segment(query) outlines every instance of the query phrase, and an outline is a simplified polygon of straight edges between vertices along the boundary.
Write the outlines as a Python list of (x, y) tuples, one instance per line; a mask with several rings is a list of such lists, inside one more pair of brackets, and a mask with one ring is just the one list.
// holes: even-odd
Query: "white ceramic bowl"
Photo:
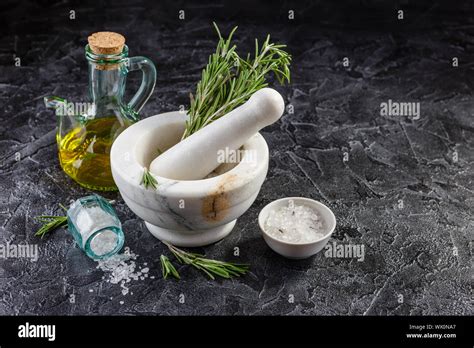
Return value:
[[(329, 240), (336, 227), (336, 219), (332, 211), (325, 205), (318, 201), (312, 199), (300, 197), (286, 197), (272, 202), (265, 206), (261, 211), (258, 218), (258, 222), (264, 239), (270, 248), (279, 254), (287, 258), (294, 259), (302, 259), (307, 258), (317, 253), (322, 250)], [(309, 243), (291, 243), (274, 238), (265, 231), (265, 223), (269, 215), (270, 211), (277, 210), (288, 205), (289, 200), (293, 200), (295, 205), (304, 205), (318, 212), (323, 220), (324, 236), (319, 239)]]
[[(252, 137), (243, 145), (243, 149), (253, 152), (244, 152), (252, 155), (252, 161), (245, 161), (245, 155), (238, 164), (229, 166), (219, 175), (204, 180), (172, 180), (164, 177), (154, 176), (158, 183), (157, 189), (143, 187), (140, 183), (144, 170), (158, 154), (158, 148), (162, 153), (178, 142), (183, 134), (186, 115), (181, 112), (170, 112), (149, 117), (134, 124), (121, 133), (114, 142), (111, 151), (111, 167), (114, 180), (125, 202), (133, 212), (145, 221), (148, 229), (155, 237), (178, 246), (200, 246), (213, 243), (223, 238), (231, 232), (238, 218), (250, 207), (256, 198), (267, 174), (269, 159), (268, 147), (263, 137), (258, 133)], [(231, 129), (229, 135), (233, 134)]]

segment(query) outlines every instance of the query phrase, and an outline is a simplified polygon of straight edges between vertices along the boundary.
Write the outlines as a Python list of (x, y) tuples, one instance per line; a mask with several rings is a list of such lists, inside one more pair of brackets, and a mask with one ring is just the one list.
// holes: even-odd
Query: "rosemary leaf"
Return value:
[[(217, 276), (227, 279), (234, 277), (238, 277), (247, 273), (250, 265), (234, 263), (211, 259), (208, 259), (199, 254), (184, 251), (168, 243), (164, 243), (175, 257), (180, 263), (190, 265), (206, 274), (210, 279), (214, 280), (216, 275)], [(167, 257), (162, 255), (161, 259), (164, 257), (169, 261)]]
[(40, 236), (42, 239), (47, 233), (51, 232), (56, 229), (67, 225), (67, 216), (56, 216), (42, 215), (44, 216), (39, 216), (35, 218), (42, 223), (43, 223), (43, 225), (35, 234), (35, 236)]
[(242, 59), (235, 50), (236, 46), (232, 44), (232, 37), (237, 28), (233, 28), (227, 39), (223, 38), (216, 24), (213, 23), (219, 37), (216, 50), (210, 57), (207, 65), (202, 72), (201, 80), (197, 83), (195, 94), (190, 94), (190, 107), (188, 113), (189, 118), (186, 123), (186, 127), (182, 139), (187, 137), (226, 114), (247, 101), (253, 93), (267, 86), (266, 77), (272, 72), (280, 84), (290, 81), (290, 73), (289, 66), (291, 62), (291, 55), (284, 50), (285, 45), (271, 43), (269, 34), (261, 45), (255, 39), (255, 51), (253, 59), (248, 53), (246, 59)]
[(156, 179), (154, 177), (149, 171), (148, 168), (145, 168), (144, 170), (140, 184), (141, 185), (142, 185), (146, 188), (151, 187), (156, 190), (158, 183)]
[(180, 279), (180, 275), (179, 274), (173, 265), (165, 255), (161, 255), (160, 258), (162, 269), (163, 279), (167, 279), (169, 275), (170, 275), (176, 278), (176, 279)]

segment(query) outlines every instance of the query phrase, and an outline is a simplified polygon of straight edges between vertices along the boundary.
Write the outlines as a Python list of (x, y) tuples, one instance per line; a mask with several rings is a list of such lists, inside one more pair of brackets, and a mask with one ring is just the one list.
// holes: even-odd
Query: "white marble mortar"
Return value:
[[(144, 220), (149, 231), (157, 238), (175, 245), (192, 247), (211, 244), (227, 236), (232, 230), (237, 220), (253, 203), (267, 174), (269, 159), (268, 147), (264, 138), (258, 133), (251, 137), (242, 147), (244, 151), (240, 162), (235, 165), (225, 164), (218, 169), (222, 174), (202, 180), (173, 180), (154, 175), (158, 183), (157, 189), (143, 187), (140, 183), (144, 170), (159, 153), (166, 150), (178, 142), (184, 130), (185, 114), (181, 112), (169, 112), (149, 117), (125, 129), (114, 142), (111, 151), (111, 165), (113, 177), (125, 202), (134, 213)], [(249, 162), (244, 159), (251, 154), (253, 160)], [(229, 128), (229, 137), (233, 131)]]

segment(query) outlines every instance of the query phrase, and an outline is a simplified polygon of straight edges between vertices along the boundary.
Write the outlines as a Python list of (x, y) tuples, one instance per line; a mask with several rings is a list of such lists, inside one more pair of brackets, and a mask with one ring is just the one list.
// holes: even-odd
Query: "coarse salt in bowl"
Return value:
[(326, 245), (335, 229), (336, 223), (336, 219), (332, 211), (325, 205), (318, 201), (312, 199), (300, 197), (286, 197), (272, 202), (265, 206), (261, 211), (258, 218), (259, 225), (262, 231), (263, 238), (271, 249), (283, 256), (292, 259), (302, 259), (307, 258), (319, 252)]

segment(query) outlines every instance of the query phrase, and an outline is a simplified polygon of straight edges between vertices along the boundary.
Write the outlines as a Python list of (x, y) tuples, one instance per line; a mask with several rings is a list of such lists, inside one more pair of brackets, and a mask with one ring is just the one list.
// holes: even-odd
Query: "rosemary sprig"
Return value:
[[(180, 263), (190, 265), (203, 272), (213, 280), (215, 280), (215, 276), (217, 276), (228, 279), (234, 277), (238, 277), (247, 273), (249, 269), (249, 264), (240, 264), (210, 259), (208, 259), (199, 254), (187, 252), (168, 243), (164, 242), (164, 243)], [(162, 265), (163, 267), (163, 260)]]
[(67, 217), (65, 216), (48, 216), (42, 215), (44, 216), (39, 216), (35, 218), (40, 222), (44, 224), (43, 225), (35, 234), (35, 236), (39, 236), (42, 238), (48, 233), (56, 229), (67, 225)]
[(142, 185), (146, 188), (151, 187), (156, 190), (158, 183), (157, 181), (149, 171), (148, 168), (145, 168), (144, 170), (140, 184), (141, 185)]
[[(35, 233), (35, 236), (38, 236), (42, 238), (48, 233), (53, 231), (59, 228), (67, 225), (67, 216), (59, 216), (45, 215), (41, 215), (34, 218), (43, 224), (39, 230)], [(67, 208), (65, 207), (61, 204), (58, 205), (64, 210), (67, 211)]]
[(167, 256), (161, 254), (160, 258), (162, 269), (163, 278), (166, 279), (171, 275), (177, 279), (181, 279), (179, 274)]
[(182, 138), (183, 139), (236, 108), (248, 100), (252, 94), (258, 90), (267, 86), (266, 77), (271, 71), (280, 83), (290, 82), (290, 74), (289, 67), (292, 57), (282, 49), (287, 46), (271, 43), (269, 34), (260, 48), (257, 38), (255, 42), (255, 55), (252, 59), (249, 53), (246, 59), (241, 59), (235, 50), (236, 46), (231, 44), (232, 37), (237, 28), (233, 28), (227, 39), (223, 38), (216, 24), (214, 23), (219, 39), (215, 53), (210, 56), (208, 64), (202, 72), (201, 81), (197, 84), (195, 96), (190, 95), (189, 119), (186, 123), (186, 128)]

